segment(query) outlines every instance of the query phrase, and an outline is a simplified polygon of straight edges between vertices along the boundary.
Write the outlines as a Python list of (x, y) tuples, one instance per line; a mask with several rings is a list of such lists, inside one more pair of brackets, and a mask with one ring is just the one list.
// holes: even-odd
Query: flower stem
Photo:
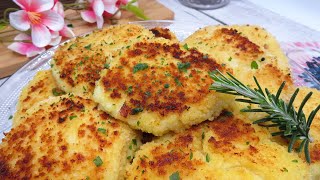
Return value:
[(8, 12), (13, 11), (17, 11), (20, 9), (16, 8), (8, 8), (4, 11), (3, 16), (3, 20), (6, 22), (8, 22), (7, 17)]

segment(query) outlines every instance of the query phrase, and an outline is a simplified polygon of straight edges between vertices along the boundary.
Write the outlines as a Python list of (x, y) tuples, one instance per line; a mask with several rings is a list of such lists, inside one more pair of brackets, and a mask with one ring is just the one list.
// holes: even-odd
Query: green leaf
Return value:
[(179, 172), (177, 171), (178, 172), (174, 172), (174, 173), (170, 175), (169, 180), (180, 180)]
[(131, 112), (132, 115), (135, 115), (143, 111), (143, 108), (133, 108)]
[(8, 119), (11, 120), (13, 117), (11, 114)]
[(193, 152), (190, 152), (189, 159), (192, 160), (193, 158)]
[(71, 120), (75, 119), (73, 118), (77, 118), (77, 116), (76, 115), (73, 115), (68, 118)]
[(53, 88), (52, 90), (52, 94), (55, 96), (60, 96), (66, 94), (65, 92), (58, 88)]
[(144, 70), (148, 68), (149, 67), (148, 64), (144, 63), (140, 63), (136, 64), (133, 68), (133, 73), (137, 73), (136, 72)]
[(191, 65), (190, 62), (183, 63), (179, 62), (178, 61), (177, 66), (180, 72), (183, 71), (183, 72), (187, 72), (187, 70), (190, 66)]
[(171, 86), (169, 84), (165, 84), (164, 86), (165, 88), (169, 88)]
[(107, 134), (105, 133), (107, 132), (105, 128), (98, 128), (97, 131), (103, 134)]
[(91, 50), (91, 44), (88, 45), (83, 47), (86, 48), (84, 49)]
[(210, 158), (209, 154), (206, 154), (206, 162), (210, 162)]
[(148, 20), (149, 18), (145, 15), (143, 10), (140, 8), (134, 5), (133, 4), (132, 6), (133, 2), (132, 0), (131, 2), (126, 5), (127, 6), (122, 6), (122, 9), (126, 10), (133, 13), (133, 14), (139, 18), (143, 19), (144, 20)]
[(100, 156), (97, 156), (93, 161), (96, 166), (96, 167), (100, 167), (103, 163), (102, 158), (101, 160)]
[(187, 44), (184, 44), (183, 47), (185, 50), (189, 50), (189, 48)]
[(8, 23), (4, 22), (0, 22), (0, 31), (6, 28), (7, 27)]
[(258, 69), (258, 65), (256, 61), (252, 61), (251, 64), (251, 69)]

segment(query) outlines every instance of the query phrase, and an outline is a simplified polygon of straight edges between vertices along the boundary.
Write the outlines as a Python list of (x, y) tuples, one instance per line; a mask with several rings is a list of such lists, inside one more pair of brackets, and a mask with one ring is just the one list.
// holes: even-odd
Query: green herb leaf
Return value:
[(297, 163), (298, 163), (298, 160), (292, 160), (292, 162)]
[(164, 86), (165, 88), (169, 88), (170, 85), (169, 84), (165, 84)]
[(130, 94), (134, 91), (132, 89), (134, 88), (131, 86), (130, 85), (126, 91), (129, 95)]
[(103, 134), (106, 134), (107, 132), (108, 131), (104, 128), (98, 128), (97, 131)]
[(192, 160), (193, 158), (193, 152), (190, 152), (189, 159)]
[(184, 44), (183, 47), (185, 50), (189, 50), (189, 48), (187, 44)]
[(101, 160), (100, 156), (97, 156), (93, 161), (96, 166), (96, 167), (100, 167), (103, 163), (102, 158)]
[(132, 143), (136, 146), (137, 146), (137, 140), (136, 139), (132, 139)]
[(133, 13), (133, 14), (139, 18), (143, 19), (144, 20), (148, 20), (149, 18), (145, 15), (143, 10), (138, 7), (134, 5), (133, 6), (133, 1), (130, 2), (126, 4), (128, 5), (126, 5), (121, 7), (121, 9), (126, 10)]
[(52, 90), (52, 94), (55, 96), (60, 96), (66, 94), (64, 91), (58, 88), (53, 88)]
[(69, 50), (73, 49), (78, 46), (74, 43), (70, 45), (68, 49)]
[(132, 115), (135, 115), (143, 111), (143, 108), (133, 108), (131, 112)]
[(231, 74), (227, 73), (229, 77), (224, 76), (219, 70), (218, 73), (211, 73), (210, 75), (214, 82), (210, 87), (210, 90), (215, 90), (221, 93), (230, 94), (242, 97), (235, 101), (259, 105), (259, 108), (251, 109), (248, 108), (241, 111), (246, 112), (264, 112), (268, 115), (261, 119), (255, 121), (252, 123), (261, 125), (265, 127), (278, 127), (279, 131), (270, 133), (274, 136), (282, 136), (289, 139), (288, 152), (291, 152), (297, 140), (301, 140), (298, 152), (304, 149), (306, 161), (310, 163), (311, 162), (309, 150), (309, 143), (312, 142), (312, 138), (309, 133), (312, 122), (316, 114), (320, 109), (320, 104), (310, 113), (308, 119), (302, 110), (304, 106), (312, 95), (312, 92), (308, 93), (300, 104), (298, 111), (296, 111), (293, 105), (292, 105), (300, 89), (296, 89), (296, 90), (291, 97), (289, 103), (279, 98), (286, 82), (283, 82), (276, 93), (272, 94), (267, 88), (262, 89), (257, 79), (253, 77), (256, 84), (257, 88), (252, 89), (242, 83)]
[(91, 44), (88, 45), (83, 47), (86, 48), (84, 49), (91, 50)]
[(251, 64), (251, 69), (258, 69), (258, 65), (256, 61), (252, 61)]
[(187, 72), (187, 70), (190, 66), (191, 65), (190, 62), (183, 63), (179, 62), (178, 61), (177, 66), (180, 72), (183, 71), (183, 72)]
[(180, 180), (179, 172), (177, 172), (179, 171), (175, 172), (169, 176), (169, 180)]
[(104, 68), (107, 69), (111, 68), (110, 67), (110, 65), (111, 64), (108, 63), (104, 64)]
[(77, 116), (76, 115), (72, 115), (68, 118), (71, 120), (74, 120), (72, 119), (77, 118)]
[(203, 131), (201, 136), (202, 140), (204, 140), (205, 137), (205, 133)]
[(137, 121), (137, 126), (141, 125), (140, 124), (140, 121)]
[(177, 86), (182, 86), (182, 84), (178, 78), (176, 77), (175, 76), (174, 80)]
[(13, 117), (11, 114), (8, 119), (11, 120)]
[(231, 61), (232, 59), (232, 57), (229, 57), (228, 61)]
[(210, 159), (209, 154), (206, 154), (206, 162), (210, 162)]
[(136, 64), (133, 68), (133, 73), (137, 73), (136, 72), (144, 70), (148, 68), (149, 67), (147, 63), (140, 63)]

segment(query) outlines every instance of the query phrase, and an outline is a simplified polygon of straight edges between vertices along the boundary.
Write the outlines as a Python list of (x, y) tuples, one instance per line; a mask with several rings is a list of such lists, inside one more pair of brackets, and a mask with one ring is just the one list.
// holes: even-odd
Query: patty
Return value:
[(189, 49), (177, 43), (164, 39), (155, 39), (137, 43), (124, 50), (120, 50), (114, 58), (110, 65), (110, 68), (102, 71), (100, 80), (96, 82), (96, 87), (94, 91), (93, 99), (100, 104), (100, 107), (114, 117), (127, 123), (133, 128), (159, 136), (171, 131), (177, 132), (208, 119), (212, 120), (219, 115), (222, 110), (227, 107), (232, 98), (226, 95), (209, 91), (209, 87), (213, 81), (209, 76), (209, 73), (217, 69), (225, 72), (225, 68), (214, 60), (194, 49)]
[(122, 179), (124, 174), (128, 156), (133, 156), (133, 152), (137, 149), (140, 143), (139, 134), (132, 130), (126, 125), (113, 119), (105, 112), (98, 110), (97, 104), (90, 100), (70, 94), (58, 97), (52, 97), (46, 100), (40, 102), (28, 109), (24, 117), (21, 117), (21, 123), (8, 132), (0, 145), (0, 179), (96, 179)]
[[(257, 87), (253, 78), (255, 76), (263, 89), (268, 88), (270, 92), (275, 94), (284, 80), (287, 84), (284, 88), (282, 98), (286, 101), (288, 101), (292, 93), (294, 88), (287, 59), (281, 50), (279, 45), (275, 38), (272, 35), (262, 28), (255, 26), (244, 25), (242, 26), (235, 25), (233, 26), (209, 26), (197, 31), (188, 37), (183, 43), (191, 48), (195, 48), (199, 51), (215, 59), (218, 63), (223, 64), (229, 69), (232, 74), (244, 84), (253, 88)], [(244, 103), (235, 103), (231, 110), (234, 112), (249, 106)], [(265, 116), (266, 115), (262, 113), (250, 113), (247, 118), (254, 119)], [(256, 106), (252, 105), (252, 109)]]
[(100, 78), (100, 71), (103, 69), (108, 68), (109, 64), (112, 60), (112, 52), (116, 50), (130, 47), (130, 45), (138, 41), (154, 37), (151, 31), (142, 27), (142, 26), (130, 24), (123, 25), (111, 26), (105, 29), (95, 31), (85, 36), (76, 38), (61, 46), (55, 53), (51, 62), (53, 74), (60, 88), (67, 92), (71, 92), (91, 97), (95, 85), (95, 81)]
[(206, 121), (183, 132), (175, 134), (169, 134), (141, 146), (131, 164), (126, 169), (126, 179), (177, 179), (177, 175), (182, 179), (305, 179), (309, 178), (309, 166), (295, 153), (288, 153), (287, 148), (269, 140), (269, 132), (264, 128), (254, 125), (243, 116), (234, 116), (229, 113), (225, 113), (214, 121)]
[(28, 85), (24, 87), (20, 95), (17, 106), (17, 110), (14, 116), (13, 121), (13, 126), (16, 126), (19, 122), (20, 118), (24, 115), (27, 110), (28, 109), (36, 103), (40, 101), (44, 100), (50, 97), (51, 96), (56, 96), (64, 94), (65, 93), (58, 88), (57, 89), (57, 85), (52, 75), (51, 70), (46, 70), (42, 71), (39, 71), (28, 84)]

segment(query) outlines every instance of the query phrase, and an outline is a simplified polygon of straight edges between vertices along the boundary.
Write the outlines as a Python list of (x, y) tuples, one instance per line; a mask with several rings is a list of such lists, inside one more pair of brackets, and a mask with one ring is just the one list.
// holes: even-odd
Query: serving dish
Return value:
[[(11, 119), (14, 114), (16, 110), (16, 105), (21, 91), (24, 86), (28, 84), (28, 83), (38, 71), (48, 69), (50, 68), (49, 60), (50, 61), (54, 53), (59, 46), (55, 46), (46, 51), (33, 59), (24, 66), (9, 78), (0, 88), (0, 141), (4, 136), (3, 132), (7, 132), (12, 128), (12, 123)], [(209, 25), (198, 22), (188, 22), (166, 21), (161, 21), (143, 21), (131, 22), (131, 23), (143, 25), (147, 28), (157, 27), (162, 27), (169, 28), (173, 32), (174, 32), (180, 41), (184, 40), (187, 37), (200, 28)], [(317, 80), (317, 73), (310, 73), (306, 67), (309, 63), (301, 63), (301, 58), (297, 63), (297, 57), (287, 52), (287, 56), (289, 56), (290, 63), (292, 66), (293, 76), (295, 79), (295, 83), (299, 86), (308, 86), (316, 88), (320, 88), (319, 78)], [(312, 56), (319, 57), (318, 61), (315, 61), (315, 67), (317, 62), (319, 67), (320, 55), (320, 50), (313, 48), (308, 48), (307, 52), (311, 51), (315, 54), (309, 55)], [(291, 49), (295, 46), (290, 49), (290, 45), (286, 46), (282, 49), (288, 48), (291, 52), (295, 51)], [(301, 80), (300, 74), (304, 73), (302, 78), (308, 81)], [(299, 48), (301, 56), (301, 51), (303, 51), (307, 48)], [(305, 58), (307, 60), (309, 59)]]

